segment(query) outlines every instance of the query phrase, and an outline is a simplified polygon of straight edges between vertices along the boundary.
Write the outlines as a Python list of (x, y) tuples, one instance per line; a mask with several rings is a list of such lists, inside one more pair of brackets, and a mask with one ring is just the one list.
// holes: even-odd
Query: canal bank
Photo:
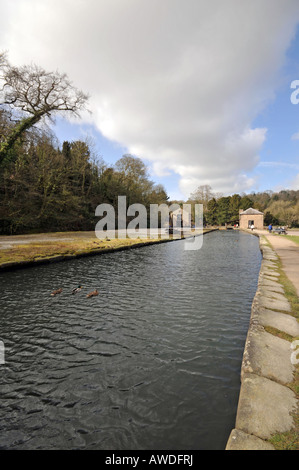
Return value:
[(22, 268), (65, 261), (73, 259), (110, 253), (116, 251), (120, 251), (174, 241), (180, 239), (186, 239), (208, 233), (219, 229), (205, 229), (202, 231), (198, 231), (180, 238), (171, 236), (168, 238), (143, 238), (109, 239), (101, 240), (97, 239), (95, 232), (67, 232), (29, 235), (7, 236), (0, 236), (0, 272)]
[(264, 236), (260, 234), (260, 247), (263, 257), (260, 271), (257, 291), (252, 304), (250, 323), (245, 345), (241, 370), (241, 385), (235, 425), (230, 435), (225, 450), (275, 450), (274, 445), (268, 441), (275, 435), (290, 432), (296, 434), (296, 414), (298, 419), (298, 398), (292, 388), (292, 383), (294, 379), (296, 357), (293, 353), (299, 337), (299, 324), (292, 312), (291, 306), (285, 295), (280, 279), (279, 264), (280, 260), (277, 254)]

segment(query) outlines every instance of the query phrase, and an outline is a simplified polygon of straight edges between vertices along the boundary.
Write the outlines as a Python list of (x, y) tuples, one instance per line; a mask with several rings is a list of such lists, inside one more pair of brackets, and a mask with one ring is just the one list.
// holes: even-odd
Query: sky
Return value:
[(95, 150), (108, 165), (112, 165), (126, 152), (140, 158), (148, 165), (151, 178), (154, 182), (163, 184), (171, 199), (186, 199), (198, 186), (208, 184), (216, 192), (225, 195), (286, 189), (299, 189), (299, 107), (295, 88), (291, 89), (292, 82), (299, 79), (299, 0), (42, 0), (0, 0), (0, 51), (7, 51), (10, 62), (15, 65), (35, 63), (49, 71), (65, 72), (75, 86), (89, 94), (89, 113), (83, 113), (80, 120), (68, 120), (58, 117), (53, 129), (60, 142), (86, 138), (92, 139)]

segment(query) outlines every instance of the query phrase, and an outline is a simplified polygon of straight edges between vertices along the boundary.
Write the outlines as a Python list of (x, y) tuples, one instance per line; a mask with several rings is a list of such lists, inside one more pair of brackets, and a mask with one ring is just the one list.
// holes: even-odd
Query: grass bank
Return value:
[(89, 236), (77, 237), (66, 239), (66, 234), (56, 233), (52, 240), (47, 239), (45, 240), (31, 241), (29, 237), (27, 243), (22, 237), (22, 243), (16, 243), (0, 250), (0, 268), (5, 268), (14, 267), (18, 265), (23, 265), (48, 261), (58, 261), (75, 257), (99, 254), (112, 250), (118, 250), (122, 248), (128, 248), (133, 246), (157, 242), (157, 240), (143, 239), (127, 239), (99, 240), (95, 237)]
[(286, 238), (298, 244), (299, 244), (299, 236), (295, 235), (286, 235)]
[[(96, 237), (94, 232), (61, 232), (57, 233), (4, 237), (0, 237), (0, 270), (9, 269), (22, 266), (31, 265), (48, 262), (60, 261), (76, 257), (93, 255), (130, 248), (173, 240), (173, 238), (165, 239), (137, 238), (133, 239), (127, 238), (117, 239), (108, 239), (100, 240)], [(204, 230), (205, 233), (211, 230)]]

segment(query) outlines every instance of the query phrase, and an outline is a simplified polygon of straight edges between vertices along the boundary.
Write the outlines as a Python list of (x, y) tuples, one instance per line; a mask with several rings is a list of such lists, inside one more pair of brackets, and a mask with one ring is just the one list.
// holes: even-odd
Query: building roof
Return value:
[(240, 215), (264, 215), (263, 212), (261, 212), (257, 210), (252, 208), (248, 208), (247, 210), (240, 212)]

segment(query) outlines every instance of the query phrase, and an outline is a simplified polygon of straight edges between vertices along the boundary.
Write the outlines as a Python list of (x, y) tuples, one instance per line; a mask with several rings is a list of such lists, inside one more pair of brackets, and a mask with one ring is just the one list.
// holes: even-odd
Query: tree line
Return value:
[(15, 146), (10, 161), (0, 168), (0, 234), (12, 234), (36, 232), (93, 230), (96, 224), (95, 211), (97, 205), (104, 203), (112, 204), (117, 210), (118, 195), (126, 196), (128, 205), (136, 203), (144, 204), (148, 208), (151, 203), (161, 204), (166, 202), (168, 198), (167, 194), (163, 186), (155, 184), (149, 177), (147, 167), (140, 159), (129, 155), (122, 156), (114, 166), (109, 166), (101, 159), (97, 159), (93, 153), (92, 147), (85, 141), (64, 142), (60, 148), (53, 136), (43, 134), (39, 137)]
[(96, 222), (95, 217), (95, 209), (99, 204), (108, 203), (117, 208), (118, 195), (126, 196), (128, 205), (139, 203), (149, 207), (150, 203), (164, 203), (169, 199), (163, 185), (157, 185), (150, 179), (147, 168), (140, 158), (125, 154), (111, 167), (94, 153), (91, 145), (85, 141), (64, 142), (60, 147), (56, 138), (45, 126), (49, 120), (51, 123), (57, 114), (79, 116), (82, 110), (86, 109), (88, 98), (86, 94), (74, 87), (66, 75), (58, 72), (48, 72), (35, 65), (17, 67), (10, 64), (6, 53), (0, 53), (0, 234), (13, 234), (45, 231), (94, 230)]
[(235, 224), (239, 222), (239, 211), (252, 207), (264, 213), (264, 224), (284, 225), (290, 227), (299, 227), (299, 190), (282, 190), (278, 192), (268, 191), (257, 193), (253, 192), (250, 194), (235, 194), (231, 196), (224, 196), (213, 192), (212, 188), (208, 185), (201, 185), (189, 196), (189, 202), (198, 203), (203, 204), (204, 216), (204, 224), (213, 225)]

